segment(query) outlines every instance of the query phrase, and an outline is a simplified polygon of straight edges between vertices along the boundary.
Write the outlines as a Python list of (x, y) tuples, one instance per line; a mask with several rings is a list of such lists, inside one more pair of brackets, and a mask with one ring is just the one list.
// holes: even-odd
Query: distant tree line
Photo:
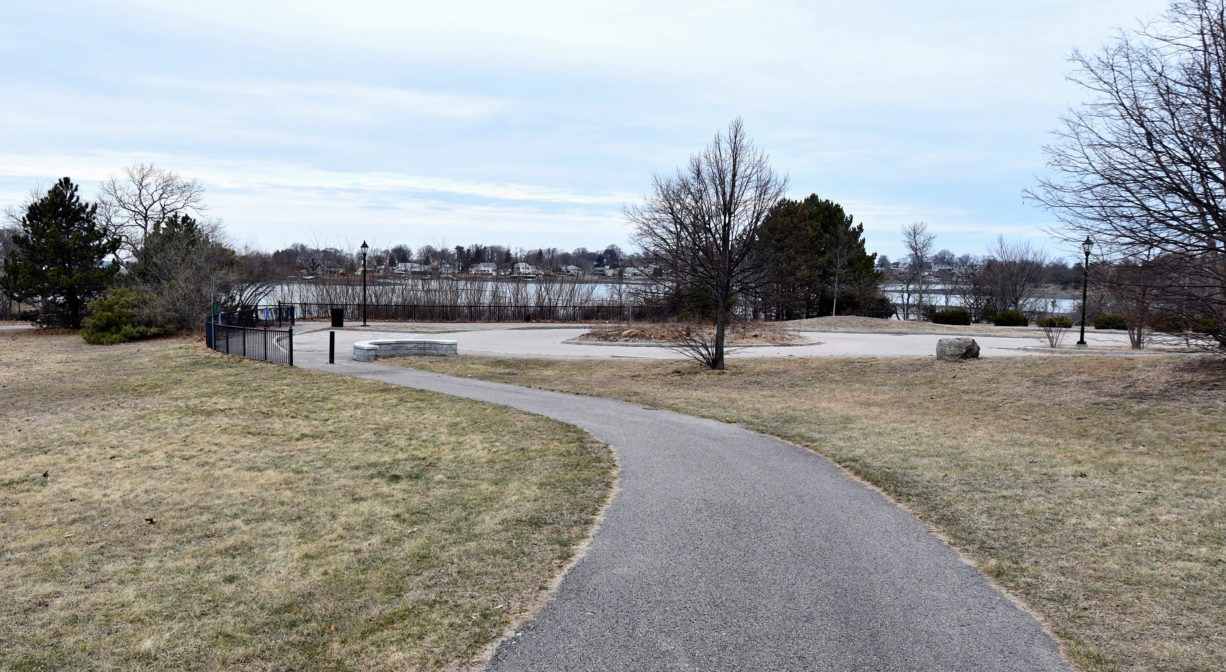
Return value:
[[(402, 265), (414, 264), (423, 272), (469, 273), (479, 264), (493, 264), (498, 270), (506, 270), (518, 263), (526, 263), (542, 271), (561, 272), (570, 265), (585, 273), (598, 269), (620, 269), (630, 264), (632, 257), (616, 245), (610, 245), (603, 250), (592, 251), (582, 247), (567, 251), (551, 248), (526, 249), (494, 244), (475, 243), (466, 246), (438, 247), (429, 244), (414, 248), (402, 243), (386, 248), (371, 248), (367, 254), (367, 270), (378, 273), (391, 271)], [(314, 277), (332, 275), (350, 275), (360, 271), (362, 262), (360, 252), (332, 247), (318, 247), (297, 243), (270, 253), (251, 251), (246, 253), (267, 281), (280, 281), (298, 277)]]

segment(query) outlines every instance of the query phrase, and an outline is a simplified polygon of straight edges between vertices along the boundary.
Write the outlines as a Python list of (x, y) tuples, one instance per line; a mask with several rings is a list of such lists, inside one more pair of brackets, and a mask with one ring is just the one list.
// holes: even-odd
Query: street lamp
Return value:
[(367, 255), (369, 247), (364, 240), (361, 246), (362, 262), (362, 326), (367, 326)]
[(1087, 346), (1085, 339), (1086, 307), (1087, 301), (1088, 279), (1088, 265), (1090, 255), (1094, 242), (1088, 235), (1081, 245), (1085, 256), (1085, 260), (1083, 266), (1083, 295), (1081, 320), (1080, 339), (1077, 343), (1077, 347), (1083, 348)]

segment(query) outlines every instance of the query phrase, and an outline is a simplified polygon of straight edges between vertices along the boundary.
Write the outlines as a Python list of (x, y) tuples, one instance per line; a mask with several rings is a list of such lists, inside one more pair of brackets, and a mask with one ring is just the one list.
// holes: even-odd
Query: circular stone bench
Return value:
[(354, 353), (352, 358), (356, 361), (370, 362), (380, 357), (418, 355), (445, 356), (457, 354), (457, 341), (452, 340), (407, 338), (409, 339), (379, 339), (356, 342), (353, 347)]

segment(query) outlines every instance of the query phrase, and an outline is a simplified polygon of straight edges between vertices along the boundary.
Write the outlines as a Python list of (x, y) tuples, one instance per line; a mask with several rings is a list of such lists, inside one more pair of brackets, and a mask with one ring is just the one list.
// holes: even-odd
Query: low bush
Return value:
[(135, 289), (127, 288), (113, 289), (106, 295), (95, 300), (90, 306), (90, 313), (83, 322), (82, 337), (88, 343), (96, 345), (108, 345), (157, 336), (167, 333), (171, 330), (137, 323), (141, 309), (146, 300), (145, 296)]
[(877, 296), (866, 302), (855, 311), (853, 315), (883, 319), (892, 319), (897, 313), (897, 309), (894, 303), (884, 296)]
[(970, 326), (971, 322), (971, 315), (966, 309), (950, 309), (948, 310), (933, 311), (931, 318), (931, 322), (935, 324), (962, 325)]
[(1041, 318), (1036, 322), (1037, 326), (1045, 328), (1056, 328), (1067, 329), (1074, 326), (1073, 321), (1066, 316), (1059, 315)]
[(1124, 317), (1119, 314), (1100, 314), (1093, 319), (1093, 325), (1095, 329), (1112, 329), (1123, 330), (1127, 329), (1127, 324)]
[(996, 326), (1027, 326), (1029, 322), (1028, 318), (1021, 312), (1014, 310), (1005, 310), (989, 318), (992, 323)]

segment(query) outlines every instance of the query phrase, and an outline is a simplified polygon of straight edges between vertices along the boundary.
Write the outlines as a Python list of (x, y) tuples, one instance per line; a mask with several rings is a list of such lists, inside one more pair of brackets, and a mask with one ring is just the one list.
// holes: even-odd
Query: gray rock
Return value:
[(964, 337), (956, 338), (945, 338), (939, 339), (936, 349), (936, 357), (943, 361), (957, 361), (970, 358), (978, 358), (980, 349), (975, 339)]

